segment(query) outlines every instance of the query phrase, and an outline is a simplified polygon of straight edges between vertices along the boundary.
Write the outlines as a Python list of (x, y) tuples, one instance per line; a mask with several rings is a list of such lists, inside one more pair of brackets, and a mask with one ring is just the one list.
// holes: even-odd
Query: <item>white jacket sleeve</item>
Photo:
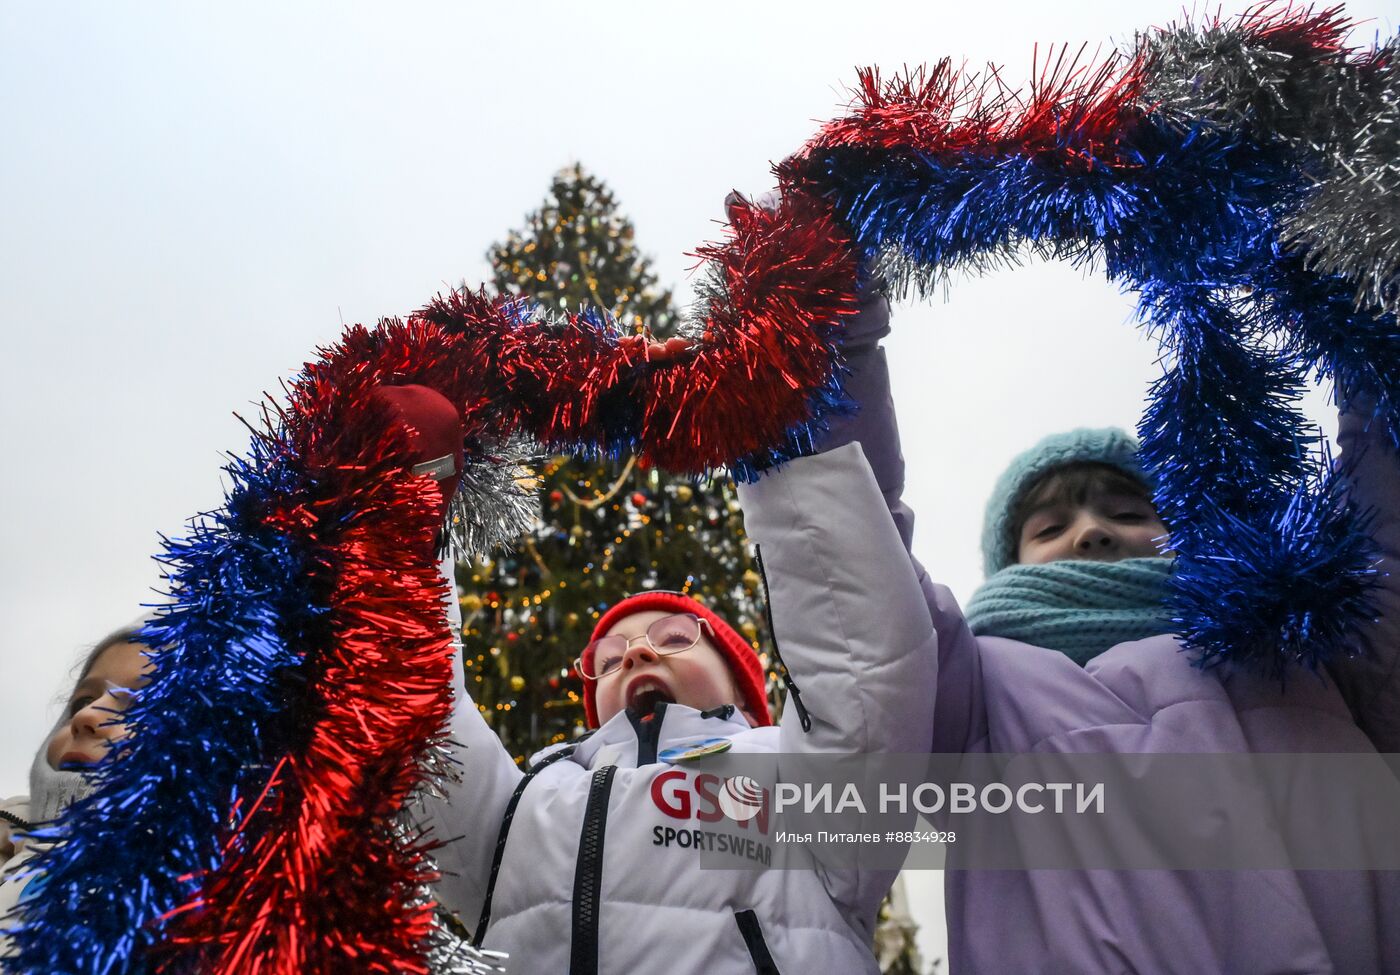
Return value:
[[(12, 942), (3, 932), (16, 920), (9, 916), (19, 902), (20, 896), (29, 879), (24, 873), (26, 861), (33, 855), (33, 848), (24, 844), (23, 840), (16, 844), (9, 822), (0, 817), (0, 971), (7, 971), (4, 959), (12, 956)], [(0, 801), (0, 810), (27, 822), (30, 815), (28, 796), (20, 796)]]
[(786, 707), (782, 741), (784, 751), (852, 754), (866, 752), (927, 752), (932, 730), (932, 708), (937, 672), (936, 638), (914, 570), (858, 442), (822, 454), (796, 459), (752, 484), (738, 487), (748, 535), (761, 545), (777, 645), (813, 723), (809, 733), (802, 730), (791, 707)]
[[(425, 797), (422, 824), (431, 829), (431, 838), (442, 845), (433, 852), (443, 876), (435, 888), (439, 902), (473, 931), (476, 927), (487, 887), (494, 848), (509, 800), (523, 774), (487, 723), (465, 688), (459, 616), (454, 590), (450, 600), (449, 616), (455, 639), (453, 666), (454, 709), (451, 721), (449, 751), (456, 765), (457, 781), (442, 783), (443, 796)], [(450, 561), (446, 570), (450, 579)]]
[[(859, 443), (851, 443), (822, 454), (796, 459), (739, 490), (747, 532), (762, 548), (776, 644), (810, 718), (810, 731), (804, 731), (790, 695), (784, 710), (780, 739), (784, 753), (926, 753), (931, 739), (938, 664), (937, 640), (915, 571)], [(832, 872), (826, 879), (829, 892), (855, 926), (868, 932), (873, 926), (877, 908), (897, 873), (893, 871)]]

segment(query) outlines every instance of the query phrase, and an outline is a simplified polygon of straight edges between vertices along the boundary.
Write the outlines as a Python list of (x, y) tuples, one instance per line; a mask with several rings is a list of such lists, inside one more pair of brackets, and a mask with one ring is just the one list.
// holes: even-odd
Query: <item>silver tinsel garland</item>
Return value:
[(1298, 29), (1282, 29), (1266, 7), (1237, 21), (1178, 26), (1137, 38), (1137, 52), (1148, 61), (1147, 103), (1187, 125), (1213, 124), (1241, 128), (1257, 142), (1282, 142), (1302, 157), (1301, 172), (1314, 184), (1283, 222), (1283, 242), (1303, 251), (1311, 268), (1323, 274), (1338, 273), (1355, 284), (1356, 303), (1395, 313), (1400, 307), (1400, 63), (1400, 40), (1394, 38), (1362, 54), (1342, 44), (1350, 25), (1335, 9), (1307, 15), (1298, 22), (1309, 30), (1309, 43), (1300, 43)]
[(448, 525), (449, 541), (455, 556), (460, 559), (482, 554), (519, 537), (531, 527), (538, 513), (538, 502), (533, 492), (521, 483), (530, 477), (524, 463), (531, 453), (524, 443), (511, 443), (500, 449), (494, 457), (468, 460), (458, 490), (449, 504)]

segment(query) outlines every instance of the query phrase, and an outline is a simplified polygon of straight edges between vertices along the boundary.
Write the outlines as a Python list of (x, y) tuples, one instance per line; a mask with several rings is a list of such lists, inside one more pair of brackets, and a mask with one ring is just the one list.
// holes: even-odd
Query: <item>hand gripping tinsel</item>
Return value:
[(1142, 322), (1161, 341), (1165, 364), (1139, 428), (1177, 556), (1172, 616), (1202, 664), (1235, 663), (1278, 674), (1352, 652), (1357, 627), (1369, 618), (1375, 561), (1365, 522), (1294, 404), (1312, 375), (1333, 380), (1338, 400), (1400, 430), (1400, 237), (1396, 39), (1368, 51), (1347, 50), (1341, 11), (1262, 7), (1240, 18), (1151, 32), (1096, 69), (1062, 53), (1037, 69), (1028, 94), (957, 71), (949, 61), (887, 81), (863, 71), (853, 107), (777, 168), (783, 192), (777, 210), (738, 206), (728, 239), (698, 252), (709, 268), (686, 354), (658, 359), (597, 312), (542, 320), (526, 304), (465, 291), (438, 298), (410, 318), (351, 329), (290, 384), (286, 405), (264, 411), (247, 456), (230, 462), (227, 503), (165, 547), (174, 602), (144, 632), (156, 673), (126, 715), (133, 732), (95, 772), (101, 786), (44, 833), (54, 843), (35, 863), (43, 885), (14, 922), (18, 971), (54, 973), (210, 972), (251, 973), (489, 971), (500, 959), (479, 955), (433, 920), (431, 838), (405, 827), (412, 800), (438, 773), (450, 701), (450, 643), (432, 549), (437, 486), (405, 472), (406, 437), (369, 395), (376, 383), (426, 384), (460, 406), (470, 466), (451, 513), (451, 537), (471, 552), (520, 530), (529, 510), (515, 473), (521, 447), (595, 455), (635, 452), (643, 462), (689, 473), (725, 465), (741, 479), (801, 452), (845, 400), (839, 335), (871, 258), (897, 289), (926, 294), (951, 270), (1012, 263), (1023, 251), (1100, 265), (1139, 296)]

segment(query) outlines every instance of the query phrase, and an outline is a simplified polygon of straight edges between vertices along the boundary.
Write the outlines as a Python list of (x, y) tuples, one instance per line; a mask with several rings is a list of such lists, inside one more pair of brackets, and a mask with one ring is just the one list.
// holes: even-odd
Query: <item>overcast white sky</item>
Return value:
[[(0, 795), (24, 791), (29, 760), (53, 718), (73, 660), (99, 636), (132, 617), (156, 580), (157, 532), (178, 533), (185, 517), (221, 502), (220, 452), (244, 450), (247, 437), (234, 416), (350, 323), (410, 311), (447, 284), (486, 277), (485, 248), (539, 202), (555, 169), (577, 159), (611, 183), (663, 279), (687, 293), (688, 251), (715, 235), (724, 192), (768, 188), (768, 168), (841, 108), (856, 65), (911, 65), (945, 56), (1003, 63), (1007, 79), (1026, 79), (1037, 41), (1109, 46), (1182, 15), (1176, 0), (1081, 0), (1072, 4), (904, 2), (527, 3), (6, 3), (0, 6), (0, 101), (7, 148), (0, 156), (0, 292), (4, 478), (0, 480), (0, 603), (6, 623), (0, 674)], [(983, 499), (1007, 458), (1043, 434), (1073, 426), (1136, 423), (1155, 351), (1128, 322), (1132, 301), (1106, 282), (1058, 265), (954, 283), (947, 302), (898, 309), (891, 349), (922, 560), (964, 599), (979, 581), (977, 537)], [(1393, 0), (1351, 3), (1360, 41), (1393, 32), (1400, 6)]]

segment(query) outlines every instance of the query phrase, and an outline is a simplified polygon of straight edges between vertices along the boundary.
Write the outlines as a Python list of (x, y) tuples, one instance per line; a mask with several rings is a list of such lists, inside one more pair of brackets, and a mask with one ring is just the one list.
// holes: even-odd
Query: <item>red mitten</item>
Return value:
[(431, 388), (420, 385), (381, 385), (374, 390), (374, 399), (386, 405), (411, 432), (414, 451), (413, 473), (431, 477), (437, 481), (442, 494), (439, 521), (445, 520), (447, 506), (457, 488), (464, 467), (463, 432), (459, 410), (446, 398)]

